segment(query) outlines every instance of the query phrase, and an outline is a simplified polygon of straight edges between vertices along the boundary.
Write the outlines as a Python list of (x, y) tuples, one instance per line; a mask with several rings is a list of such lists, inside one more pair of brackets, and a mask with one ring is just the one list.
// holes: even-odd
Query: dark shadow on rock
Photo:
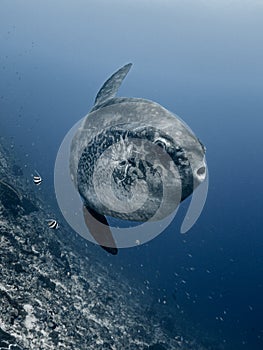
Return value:
[(11, 335), (6, 332), (0, 328), (0, 349), (3, 350), (7, 349), (14, 350), (24, 350), (19, 346), (17, 344), (17, 340)]
[(38, 282), (40, 287), (43, 287), (49, 289), (50, 291), (54, 291), (56, 287), (56, 284), (50, 280), (50, 278), (46, 276), (42, 275), (41, 274), (38, 278)]
[(25, 197), (24, 196), (21, 202), (21, 203), (23, 210), (23, 215), (27, 215), (31, 213), (32, 212), (37, 211), (39, 210), (37, 206), (29, 199)]
[(15, 216), (19, 214), (19, 210), (21, 206), (21, 203), (22, 197), (18, 191), (11, 185), (5, 181), (4, 180), (0, 180), (0, 201), (6, 210), (10, 213)]
[(11, 214), (14, 216), (16, 216), (20, 214), (23, 215), (27, 215), (31, 213), (32, 212), (37, 211), (39, 210), (37, 206), (33, 203), (33, 201), (26, 197), (23, 197), (17, 189), (12, 185), (4, 180), (0, 180), (0, 201), (7, 212), (5, 213), (6, 215)]

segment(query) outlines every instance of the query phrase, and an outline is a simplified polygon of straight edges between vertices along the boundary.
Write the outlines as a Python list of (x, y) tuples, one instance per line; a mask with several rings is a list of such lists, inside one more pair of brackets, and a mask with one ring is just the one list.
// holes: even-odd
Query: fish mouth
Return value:
[(142, 179), (146, 180), (145, 175), (145, 167), (142, 161), (141, 160), (137, 161), (133, 158), (129, 158), (131, 159), (124, 160), (119, 162), (119, 166), (114, 172), (114, 180), (116, 184), (121, 185), (127, 190), (130, 190), (130, 187), (138, 180), (142, 180)]

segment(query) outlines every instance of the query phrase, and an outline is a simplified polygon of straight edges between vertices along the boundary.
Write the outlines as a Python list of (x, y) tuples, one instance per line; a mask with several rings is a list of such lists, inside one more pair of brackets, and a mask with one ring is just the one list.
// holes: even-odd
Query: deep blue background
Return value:
[[(53, 172), (56, 153), (63, 138), (72, 125), (88, 112), (101, 85), (110, 74), (127, 62), (134, 62), (133, 67), (120, 90), (120, 95), (149, 98), (158, 102), (184, 119), (206, 145), (210, 179), (208, 199), (204, 210), (196, 225), (185, 235), (180, 235), (179, 229), (189, 201), (184, 203), (173, 223), (163, 234), (145, 246), (121, 251), (119, 256), (107, 258), (118, 269), (122, 269), (132, 279), (148, 280), (154, 294), (167, 302), (163, 307), (171, 307), (178, 303), (188, 321), (225, 341), (226, 349), (244, 349), (259, 350), (263, 348), (263, 264), (262, 195), (263, 143), (262, 139), (263, 83), (263, 45), (262, 41), (263, 19), (263, 3), (255, 0), (233, 1), (170, 1), (166, 0), (108, 1), (12, 1), (2, 0), (0, 4), (0, 131), (15, 148), (28, 178), (36, 168), (45, 180), (45, 190), (50, 202), (54, 201)], [(171, 296), (176, 287), (178, 292), (176, 302)], [(223, 321), (216, 320), (221, 316)]]

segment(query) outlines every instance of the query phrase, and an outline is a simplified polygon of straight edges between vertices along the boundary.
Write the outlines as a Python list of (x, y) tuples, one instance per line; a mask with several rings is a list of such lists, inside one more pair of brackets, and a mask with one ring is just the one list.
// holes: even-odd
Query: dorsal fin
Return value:
[(109, 99), (114, 97), (116, 94), (122, 82), (128, 73), (132, 65), (130, 62), (129, 64), (127, 64), (121, 68), (110, 77), (103, 85), (99, 91), (96, 97), (95, 101), (95, 105), (101, 104), (102, 103)]

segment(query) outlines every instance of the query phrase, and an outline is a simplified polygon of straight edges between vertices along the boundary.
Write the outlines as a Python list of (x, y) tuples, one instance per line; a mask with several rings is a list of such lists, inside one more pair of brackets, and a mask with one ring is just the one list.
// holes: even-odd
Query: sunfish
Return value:
[(180, 202), (192, 194), (194, 190), (206, 178), (205, 147), (184, 122), (177, 116), (155, 102), (141, 98), (121, 97), (115, 97), (122, 82), (133, 64), (127, 64), (114, 73), (103, 85), (97, 94), (93, 108), (88, 114), (72, 140), (70, 155), (70, 171), (71, 177), (83, 201), (83, 211), (86, 224), (95, 240), (107, 251), (112, 254), (117, 254), (117, 249), (106, 216), (132, 221), (141, 222), (162, 220), (174, 211)]

